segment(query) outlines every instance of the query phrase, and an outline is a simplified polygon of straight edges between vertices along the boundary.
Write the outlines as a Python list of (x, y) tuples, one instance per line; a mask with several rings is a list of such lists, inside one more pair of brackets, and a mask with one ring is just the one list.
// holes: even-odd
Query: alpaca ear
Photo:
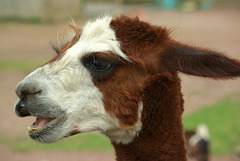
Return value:
[(214, 79), (232, 79), (235, 77), (239, 77), (240, 75), (240, 61), (226, 57), (224, 55), (214, 51), (206, 49), (201, 49), (178, 43), (174, 43), (167, 52), (163, 56), (163, 62), (165, 65), (168, 71), (173, 72), (179, 71), (188, 74), (198, 76), (206, 77), (210, 77)]

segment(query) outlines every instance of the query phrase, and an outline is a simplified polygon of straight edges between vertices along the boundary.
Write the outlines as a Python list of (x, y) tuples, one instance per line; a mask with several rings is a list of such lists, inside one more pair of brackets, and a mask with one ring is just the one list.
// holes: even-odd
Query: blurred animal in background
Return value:
[(196, 130), (189, 130), (185, 131), (185, 135), (186, 141), (187, 151), (188, 157), (197, 159), (195, 160), (198, 161), (209, 161), (210, 151), (210, 137), (207, 126), (205, 125), (199, 125)]
[[(74, 36), (54, 47), (57, 56), (31, 73), (17, 85), (16, 92), (19, 98), (15, 107), (15, 113), (21, 117), (32, 116), (36, 117), (36, 121), (28, 128), (30, 137), (34, 140), (43, 143), (51, 143), (56, 142), (66, 137), (85, 132), (97, 131), (109, 137), (116, 152), (116, 160), (121, 161), (187, 161), (183, 126), (182, 121), (183, 106), (184, 102), (181, 90), (181, 81), (178, 75), (179, 72), (192, 75), (220, 80), (233, 79), (240, 76), (240, 62), (216, 51), (196, 47), (184, 44), (175, 40), (170, 37), (170, 32), (167, 28), (153, 25), (135, 18), (131, 18), (124, 16), (114, 18), (110, 16), (105, 16), (94, 20), (88, 21), (83, 28), (72, 26), (76, 32)], [(188, 143), (193, 146), (198, 143), (201, 151), (206, 141), (202, 137), (201, 129)]]

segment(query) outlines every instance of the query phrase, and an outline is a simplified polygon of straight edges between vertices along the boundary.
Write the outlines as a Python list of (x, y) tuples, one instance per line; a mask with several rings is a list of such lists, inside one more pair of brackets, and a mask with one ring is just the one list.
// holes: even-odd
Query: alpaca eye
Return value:
[(103, 60), (96, 59), (94, 60), (89, 62), (89, 67), (91, 67), (91, 69), (97, 72), (105, 71), (109, 69), (111, 67), (111, 63)]
[(111, 72), (114, 68), (116, 65), (110, 61), (102, 59), (92, 55), (91, 55), (89, 56), (88, 56), (82, 59), (83, 63), (83, 64), (88, 70), (94, 74), (98, 74), (102, 75), (103, 74), (107, 74)]

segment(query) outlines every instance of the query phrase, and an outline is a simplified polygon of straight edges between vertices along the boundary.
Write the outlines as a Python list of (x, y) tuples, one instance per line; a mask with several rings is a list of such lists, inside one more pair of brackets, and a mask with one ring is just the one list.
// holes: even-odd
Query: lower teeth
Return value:
[(37, 131), (41, 129), (43, 127), (34, 128), (36, 127), (28, 126), (27, 129), (29, 132)]

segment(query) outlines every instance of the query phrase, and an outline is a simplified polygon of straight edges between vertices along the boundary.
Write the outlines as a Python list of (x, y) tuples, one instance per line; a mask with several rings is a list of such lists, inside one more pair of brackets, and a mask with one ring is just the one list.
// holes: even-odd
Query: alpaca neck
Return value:
[[(183, 111), (183, 103), (182, 96), (180, 90), (180, 81), (171, 81), (163, 77), (159, 77), (159, 78), (151, 82), (147, 88), (144, 91), (143, 96), (144, 94), (142, 117), (142, 128), (138, 136), (135, 137), (133, 141), (127, 144), (119, 144), (113, 143), (116, 152), (117, 160), (120, 161), (159, 161), (163, 160), (166, 161), (186, 161), (186, 151), (185, 144), (183, 136), (183, 128), (181, 120), (181, 116)], [(156, 87), (158, 88), (156, 91)]]

